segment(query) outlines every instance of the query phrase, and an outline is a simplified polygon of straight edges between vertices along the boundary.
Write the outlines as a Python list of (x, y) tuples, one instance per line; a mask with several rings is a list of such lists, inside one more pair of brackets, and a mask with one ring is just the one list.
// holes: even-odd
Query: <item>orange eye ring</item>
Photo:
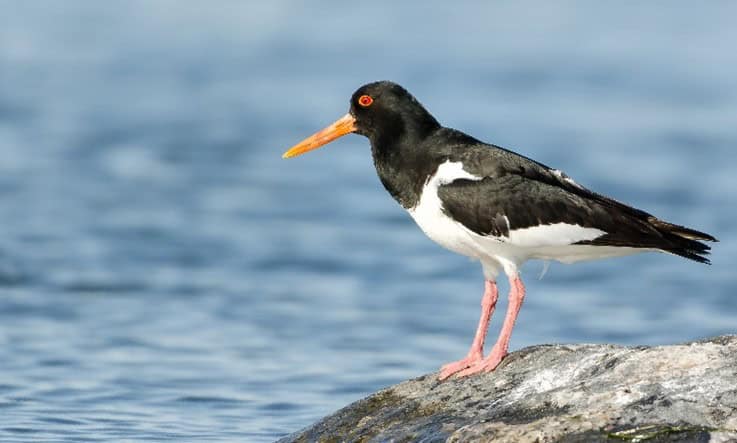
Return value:
[(367, 107), (371, 105), (373, 103), (373, 99), (371, 96), (367, 95), (361, 95), (358, 100), (358, 104), (363, 107)]

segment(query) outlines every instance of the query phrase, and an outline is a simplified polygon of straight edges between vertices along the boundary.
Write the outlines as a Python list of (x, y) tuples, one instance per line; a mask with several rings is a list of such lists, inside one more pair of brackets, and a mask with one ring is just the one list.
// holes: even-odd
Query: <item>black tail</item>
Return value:
[(667, 243), (659, 248), (663, 250), (701, 263), (710, 264), (710, 260), (704, 256), (709, 254), (711, 247), (701, 241), (706, 241), (717, 242), (718, 240), (709, 234), (659, 220), (656, 217), (650, 216), (647, 221), (663, 236)]

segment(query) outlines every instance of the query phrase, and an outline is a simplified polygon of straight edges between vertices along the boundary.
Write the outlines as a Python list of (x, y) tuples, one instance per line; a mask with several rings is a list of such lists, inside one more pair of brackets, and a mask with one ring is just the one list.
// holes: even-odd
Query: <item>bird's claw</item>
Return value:
[(491, 372), (497, 367), (506, 356), (508, 352), (499, 350), (499, 351), (495, 348), (486, 358), (467, 368), (460, 371), (456, 374), (458, 378), (464, 377), (484, 372)]
[(465, 369), (472, 367), (477, 364), (483, 361), (482, 355), (479, 353), (474, 354), (470, 354), (464, 358), (460, 360), (443, 365), (440, 370), (440, 374), (438, 380), (442, 381), (459, 372)]

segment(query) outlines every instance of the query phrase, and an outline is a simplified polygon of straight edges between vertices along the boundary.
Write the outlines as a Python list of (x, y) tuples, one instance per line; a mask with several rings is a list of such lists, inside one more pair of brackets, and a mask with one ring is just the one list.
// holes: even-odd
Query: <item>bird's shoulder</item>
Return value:
[(503, 147), (483, 142), (460, 131), (449, 128), (441, 128), (435, 140), (435, 146), (443, 148), (432, 151), (434, 146), (430, 146), (430, 150), (436, 158), (436, 163), (441, 165), (446, 162), (457, 164), (466, 172), (481, 180), (500, 179), (520, 178), (534, 182), (538, 182), (583, 194), (593, 193), (577, 183), (565, 173)]
[(638, 225), (652, 216), (645, 212), (593, 191), (578, 183), (565, 173), (500, 146), (484, 143), (470, 137), (466, 139), (459, 131), (449, 130), (447, 137), (460, 141), (444, 153), (438, 164), (449, 163), (455, 167), (445, 169), (458, 175), (445, 177), (437, 192), (447, 212), (454, 213), (458, 218), (466, 220), (475, 232), (494, 232), (493, 222), (505, 217), (519, 227), (566, 222), (612, 228), (610, 224), (615, 219), (621, 220), (630, 219)]

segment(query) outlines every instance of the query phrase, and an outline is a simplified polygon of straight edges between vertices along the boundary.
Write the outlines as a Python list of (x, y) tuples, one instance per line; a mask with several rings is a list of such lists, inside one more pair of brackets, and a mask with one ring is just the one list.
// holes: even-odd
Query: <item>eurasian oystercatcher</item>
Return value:
[[(369, 138), (374, 163), (382, 184), (431, 239), (450, 250), (481, 261), (485, 281), (481, 315), (473, 342), (465, 358), (442, 366), (439, 378), (444, 379), (454, 374), (465, 376), (495, 369), (507, 354), (511, 333), (526, 292), (518, 271), (521, 265), (529, 259), (554, 260), (565, 263), (628, 255), (645, 251), (666, 252), (706, 264), (710, 247), (700, 241), (718, 241), (711, 235), (661, 220), (652, 215), (585, 188), (564, 173), (501, 147), (484, 143), (460, 131), (442, 126), (412, 95), (399, 85), (386, 80), (361, 86), (352, 96), (348, 113), (329, 126), (304, 140), (287, 151), (282, 157), (293, 157), (317, 148), (349, 133), (358, 133)], [(483, 357), (483, 347), (489, 321), (498, 298), (496, 277), (503, 269), (510, 282), (509, 304), (499, 338), (488, 356)]]

